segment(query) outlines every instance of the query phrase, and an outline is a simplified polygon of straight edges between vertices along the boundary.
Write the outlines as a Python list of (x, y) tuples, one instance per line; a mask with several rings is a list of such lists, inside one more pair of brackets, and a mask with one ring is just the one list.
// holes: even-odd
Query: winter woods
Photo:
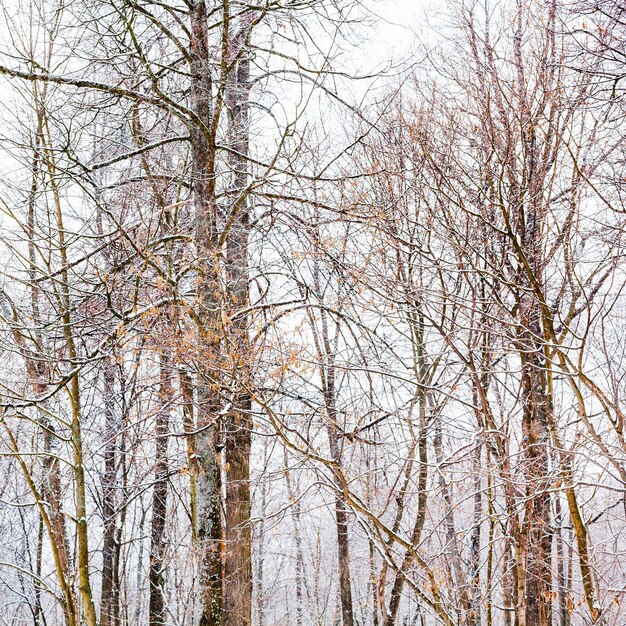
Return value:
[(623, 625), (626, 582), (625, 254), (626, 14), (620, 3), (559, 0), (439, 3), (439, 21), (421, 32), (407, 61), (388, 65), (363, 56), (392, 1), (322, 0), (263, 1), (35, 0), (4, 3), (0, 29), (0, 259), (0, 623), (84, 626), (534, 626)]

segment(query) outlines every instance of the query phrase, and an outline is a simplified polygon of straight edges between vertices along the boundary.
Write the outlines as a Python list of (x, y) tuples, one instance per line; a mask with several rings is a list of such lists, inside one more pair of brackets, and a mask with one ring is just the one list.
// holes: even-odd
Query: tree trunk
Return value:
[(102, 514), (104, 527), (102, 552), (103, 556), (100, 613), (100, 620), (101, 626), (115, 626), (118, 613), (116, 606), (119, 596), (115, 586), (116, 577), (114, 573), (116, 550), (117, 522), (116, 514), (117, 448), (118, 421), (116, 416), (114, 398), (115, 372), (112, 357), (104, 359), (104, 383), (103, 392), (105, 425), (104, 430), (104, 472), (102, 482)]
[[(336, 487), (338, 492), (335, 498), (335, 518), (337, 538), (339, 578), (339, 591), (341, 604), (342, 626), (354, 626), (350, 565), (350, 551), (348, 527), (348, 511), (342, 491), (342, 486), (337, 480)], [(334, 364), (331, 360), (325, 368), (325, 397), (328, 425), (327, 427), (331, 457), (334, 462), (341, 466), (341, 452), (338, 437), (338, 428), (335, 392), (335, 373)], [(331, 348), (327, 339), (326, 323), (324, 324), (324, 330), (326, 349)]]
[(475, 455), (473, 460), (474, 484), (474, 510), (473, 514), (474, 518), (470, 542), (470, 557), (469, 580), (471, 589), (470, 594), (471, 607), (468, 616), (467, 624), (471, 626), (480, 626), (481, 622), (481, 590), (480, 567), (481, 522), (482, 514), (482, 485), (481, 462), (482, 441), (476, 446)]
[(220, 406), (218, 383), (215, 372), (217, 347), (215, 318), (217, 314), (215, 257), (217, 238), (215, 186), (215, 147), (211, 132), (212, 122), (212, 85), (209, 58), (206, 3), (200, 0), (191, 9), (190, 40), (191, 103), (196, 119), (191, 129), (193, 189), (196, 228), (195, 237), (198, 259), (198, 315), (201, 325), (199, 331), (200, 369), (197, 382), (197, 423), (195, 476), (196, 494), (195, 508), (197, 527), (195, 531), (199, 561), (199, 593), (200, 599), (199, 626), (221, 626), (223, 613), (221, 544), (222, 538), (220, 465), (217, 452), (219, 429), (218, 417)]
[[(420, 398), (420, 428), (417, 447), (419, 465), (418, 474), (418, 494), (417, 513), (411, 537), (411, 543), (415, 548), (419, 544), (426, 517), (427, 487), (428, 471), (426, 413), (425, 398)], [(406, 577), (412, 566), (414, 559), (412, 555), (407, 552), (400, 567), (397, 571), (391, 593), (388, 610), (384, 622), (385, 626), (394, 626), (397, 622), (399, 608)]]
[[(224, 626), (250, 626), (252, 619), (252, 600), (253, 592), (252, 573), (251, 528), (250, 455), (252, 440), (252, 400), (249, 394), (250, 346), (248, 335), (248, 317), (240, 314), (231, 328), (231, 345), (230, 366), (234, 373), (235, 401), (224, 422), (224, 443), (226, 476), (224, 582)], [(250, 64), (249, 26), (244, 18), (229, 43), (228, 63), (234, 65), (227, 78), (226, 103), (228, 118), (228, 140), (232, 148), (229, 160), (234, 194), (226, 225), (226, 265), (229, 305), (234, 313), (248, 306), (249, 298), (248, 243), (250, 216), (247, 185), (248, 180)]]
[(226, 461), (225, 545), (224, 576), (224, 624), (230, 626), (247, 626), (251, 625), (252, 590), (251, 534), (250, 521), (251, 506), (250, 497), (250, 472), (251, 422), (250, 418), (251, 400), (245, 397), (237, 402), (237, 409), (230, 412), (225, 428), (229, 429), (224, 434)]
[(166, 622), (164, 587), (165, 532), (167, 512), (168, 478), (168, 459), (167, 454), (168, 448), (169, 408), (167, 404), (172, 392), (172, 379), (169, 361), (166, 356), (162, 356), (160, 364), (160, 406), (156, 414), (156, 441), (154, 479), (154, 485), (152, 497), (151, 542), (149, 572), (149, 613), (148, 622), (149, 626), (164, 626)]
[[(43, 350), (42, 337), (39, 329), (42, 323), (40, 308), (40, 290), (37, 283), (36, 226), (36, 198), (39, 186), (39, 179), (43, 172), (42, 161), (45, 157), (44, 110), (45, 90), (39, 103), (39, 93), (35, 89), (35, 100), (37, 104), (37, 128), (34, 140), (31, 187), (28, 198), (28, 249), (30, 265), (29, 273), (32, 316), (35, 327), (34, 335), (36, 344), (32, 348), (26, 344), (26, 338), (16, 329), (13, 333), (16, 343), (20, 346), (33, 393), (36, 398), (43, 397), (48, 393), (49, 369), (47, 364), (37, 357), (37, 350)], [(70, 552), (68, 542), (65, 516), (62, 510), (61, 479), (58, 457), (58, 438), (55, 426), (43, 411), (39, 421), (43, 435), (44, 449), (44, 458), (43, 462), (44, 476), (40, 489), (43, 500), (47, 503), (49, 524), (44, 524), (48, 531), (48, 538), (57, 557), (57, 575), (64, 592), (65, 601), (64, 606), (66, 621), (71, 626), (76, 620), (76, 601), (73, 590), (67, 580), (70, 576)]]
[(555, 511), (556, 515), (555, 524), (556, 543), (557, 579), (558, 589), (557, 594), (558, 600), (559, 626), (569, 626), (569, 613), (567, 609), (567, 599), (569, 592), (566, 584), (565, 567), (565, 547), (562, 534), (563, 519), (560, 495), (558, 492), (554, 497), (555, 501)]
[[(552, 622), (551, 583), (552, 564), (551, 551), (552, 538), (550, 524), (549, 466), (548, 461), (550, 401), (547, 392), (546, 372), (541, 341), (542, 336), (539, 305), (534, 296), (525, 292), (520, 298), (520, 329), (519, 340), (522, 363), (521, 385), (522, 389), (522, 409), (523, 459), (526, 484), (526, 503), (523, 520), (521, 549), (525, 563), (524, 576), (525, 580), (524, 597), (520, 613), (520, 626), (550, 626)], [(528, 229), (534, 245), (538, 234), (533, 227)], [(536, 218), (531, 216), (533, 224)]]
[[(410, 432), (417, 444), (417, 458), (418, 462), (417, 483), (418, 494), (417, 503), (417, 510), (411, 538), (411, 544), (415, 549), (419, 545), (426, 517), (428, 472), (428, 459), (427, 436), (428, 432), (427, 415), (428, 402), (429, 398), (425, 390), (428, 386), (428, 369), (426, 365), (425, 344), (425, 333), (424, 318), (422, 314), (416, 311), (411, 311), (407, 316), (410, 325), (414, 363), (413, 367), (416, 378), (416, 388), (415, 401), (418, 407), (418, 430), (416, 434), (411, 423), (409, 423)], [(406, 577), (414, 562), (414, 556), (407, 552), (399, 569), (397, 570), (384, 622), (384, 626), (392, 626), (396, 624)], [(411, 451), (407, 468), (406, 478), (394, 524), (394, 528), (397, 533), (405, 504), (406, 491), (412, 468), (413, 451)], [(412, 409), (408, 417), (412, 421)]]

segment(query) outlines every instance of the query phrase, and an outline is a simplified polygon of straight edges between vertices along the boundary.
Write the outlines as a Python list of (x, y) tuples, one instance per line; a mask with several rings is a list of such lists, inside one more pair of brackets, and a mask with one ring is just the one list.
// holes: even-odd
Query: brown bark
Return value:
[[(520, 314), (518, 340), (522, 364), (521, 385), (523, 451), (523, 468), (526, 484), (526, 502), (521, 532), (522, 540), (518, 547), (523, 554), (525, 583), (523, 591), (523, 602), (520, 608), (520, 626), (550, 626), (552, 622), (552, 571), (551, 554), (552, 536), (550, 523), (549, 464), (549, 412), (551, 408), (547, 385), (546, 369), (543, 356), (541, 321), (541, 309), (534, 295), (526, 292), (521, 295), (519, 302)], [(538, 242), (539, 236), (536, 209), (531, 208), (532, 213), (528, 218), (526, 228), (531, 248), (528, 255), (535, 269), (535, 279), (539, 280)]]
[[(250, 626), (252, 619), (252, 597), (253, 591), (250, 517), (251, 513), (250, 472), (250, 455), (252, 440), (251, 398), (248, 391), (251, 350), (248, 337), (248, 316), (239, 314), (230, 331), (231, 352), (230, 365), (234, 374), (235, 401), (224, 421), (224, 439), (226, 495), (225, 509), (224, 602), (224, 626)], [(233, 182), (234, 198), (225, 228), (226, 246), (226, 270), (228, 281), (228, 296), (233, 313), (247, 306), (249, 301), (248, 290), (248, 244), (250, 213), (247, 185), (248, 179), (250, 65), (249, 35), (250, 30), (246, 19), (238, 25), (229, 43), (228, 61), (230, 68), (226, 82), (226, 109), (228, 117), (228, 137), (232, 150), (229, 161)]]
[(247, 626), (251, 624), (252, 590), (251, 537), (250, 518), (251, 507), (250, 492), (250, 456), (251, 438), (250, 399), (245, 397), (237, 403), (237, 409), (229, 414), (224, 435), (226, 462), (225, 544), (224, 575), (224, 624), (231, 626)]

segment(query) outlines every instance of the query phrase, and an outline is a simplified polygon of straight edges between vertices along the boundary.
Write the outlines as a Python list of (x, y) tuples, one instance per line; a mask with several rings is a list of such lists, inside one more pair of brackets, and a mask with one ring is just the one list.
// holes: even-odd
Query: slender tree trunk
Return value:
[(164, 585), (165, 581), (164, 570), (165, 549), (166, 547), (165, 534), (167, 514), (168, 476), (169, 467), (167, 454), (168, 448), (169, 408), (167, 404), (172, 392), (172, 379), (169, 360), (166, 356), (162, 356), (160, 364), (160, 378), (159, 401), (161, 405), (156, 414), (156, 441), (154, 479), (152, 498), (151, 543), (149, 570), (149, 609), (148, 622), (149, 626), (165, 626), (166, 620)]
[(116, 622), (117, 611), (116, 606), (119, 596), (115, 587), (115, 578), (114, 570), (115, 564), (117, 529), (116, 507), (117, 479), (117, 449), (118, 421), (115, 408), (115, 367), (111, 357), (104, 360), (104, 381), (103, 392), (105, 425), (104, 430), (104, 471), (102, 481), (102, 512), (104, 529), (102, 555), (103, 560), (100, 607), (100, 620), (101, 626), (113, 626)]
[[(86, 626), (97, 626), (98, 621), (93, 596), (89, 567), (90, 558), (89, 549), (89, 537), (87, 515), (87, 491), (84, 465), (81, 417), (81, 403), (79, 373), (74, 371), (65, 386), (71, 409), (70, 437), (74, 468), (74, 491), (76, 506), (76, 555), (79, 587)], [(68, 272), (69, 262), (61, 199), (56, 181), (57, 172), (52, 149), (44, 143), (48, 173), (54, 202), (57, 236), (57, 244), (62, 268), (60, 274), (61, 278), (57, 294), (57, 298), (60, 309), (60, 315), (69, 363), (74, 367), (78, 360), (78, 356), (72, 323), (70, 287)], [(45, 134), (49, 138), (48, 123), (44, 113), (43, 117)]]
[(562, 533), (563, 520), (561, 502), (559, 493), (554, 495), (555, 503), (555, 511), (556, 515), (555, 524), (556, 545), (557, 577), (557, 589), (559, 620), (559, 626), (569, 626), (569, 614), (567, 610), (567, 600), (568, 590), (566, 585), (565, 568), (565, 548)]
[[(426, 416), (426, 402), (424, 396), (420, 400), (420, 420), (418, 440), (418, 459), (419, 463), (418, 476), (418, 494), (417, 513), (411, 537), (412, 546), (418, 546), (426, 517), (428, 466)], [(399, 608), (406, 576), (410, 570), (414, 560), (413, 556), (407, 552), (402, 563), (396, 574), (390, 597), (389, 604), (384, 622), (385, 626), (394, 626), (397, 622)]]
[[(559, 459), (561, 467), (561, 475), (569, 511), (578, 554), (578, 561), (581, 573), (584, 593), (592, 624), (598, 623), (601, 619), (601, 613), (594, 581), (589, 552), (589, 539), (587, 529), (579, 508), (577, 495), (574, 486), (573, 472), (569, 456), (563, 452), (563, 446), (560, 440), (559, 434), (553, 426), (552, 435), (555, 442), (555, 446), (559, 452)], [(571, 552), (572, 546), (570, 542), (570, 552), (569, 563), (571, 579)], [(566, 586), (569, 591), (570, 584), (569, 579)], [(559, 510), (556, 515), (560, 515)]]
[(471, 626), (480, 626), (481, 622), (481, 604), (480, 553), (481, 531), (482, 509), (482, 485), (481, 460), (482, 442), (478, 442), (475, 452), (473, 467), (474, 479), (474, 496), (473, 527), (470, 539), (470, 559), (469, 578), (471, 589), (471, 607), (468, 616), (468, 624)]
[[(354, 620), (350, 568), (350, 552), (348, 526), (348, 511), (343, 494), (343, 487), (337, 478), (335, 482), (337, 492), (335, 499), (335, 522), (337, 541), (338, 557), (340, 610), (343, 626), (353, 626)], [(330, 455), (337, 466), (341, 466), (341, 450), (339, 440), (339, 428), (336, 405), (335, 372), (332, 349), (328, 332), (327, 314), (322, 310), (322, 328), (321, 339), (322, 345), (318, 345), (318, 354), (322, 360), (321, 369)]]
[[(369, 572), (368, 589), (371, 600), (371, 612), (372, 626), (379, 626), (378, 589), (376, 571), (376, 547), (373, 539), (368, 536), (369, 566)], [(366, 449), (365, 453), (366, 467), (366, 503), (369, 510), (373, 510), (373, 493), (370, 451)]]
[(485, 446), (487, 479), (488, 521), (488, 531), (487, 546), (488, 552), (486, 574), (486, 626), (493, 626), (493, 587), (494, 553), (495, 518), (491, 463), (489, 451), (489, 446)]
[(197, 460), (195, 449), (196, 449), (196, 438), (193, 432), (195, 427), (194, 404), (194, 389), (193, 382), (188, 372), (180, 368), (178, 371), (182, 400), (183, 422), (184, 431), (188, 433), (185, 438), (186, 444), (187, 461), (189, 477), (190, 503), (190, 526), (192, 541), (195, 546), (196, 543), (197, 519), (196, 504), (197, 506), (196, 489), (196, 478), (198, 471), (196, 466)]
[[(309, 311), (310, 321), (319, 361), (319, 369), (321, 380), (330, 457), (338, 468), (342, 466), (342, 452), (340, 440), (340, 428), (337, 411), (336, 369), (334, 359), (337, 335), (331, 340), (327, 310), (323, 307), (320, 312), (321, 332), (317, 331), (315, 321)], [(354, 626), (354, 616), (350, 567), (350, 548), (348, 522), (348, 511), (343, 492), (344, 488), (338, 476), (334, 476), (336, 492), (334, 506), (338, 558), (339, 588), (338, 593), (342, 626)], [(315, 257), (313, 275), (314, 287), (317, 293), (321, 294), (319, 258)], [(318, 230), (315, 231), (316, 245), (321, 249)]]
[[(354, 617), (350, 568), (350, 551), (348, 525), (348, 511), (342, 491), (342, 486), (337, 480), (336, 487), (338, 492), (335, 498), (335, 518), (337, 538), (339, 581), (339, 593), (341, 604), (342, 626), (354, 626)], [(339, 467), (341, 463), (341, 452), (338, 435), (338, 424), (336, 407), (335, 384), (335, 369), (328, 337), (328, 331), (324, 315), (323, 322), (323, 337), (327, 358), (327, 362), (324, 367), (325, 373), (325, 387), (324, 391), (327, 417), (327, 428), (331, 458)]]
[[(44, 112), (45, 88), (39, 102), (39, 91), (36, 84), (34, 98), (37, 103), (37, 128), (34, 141), (31, 184), (28, 201), (28, 249), (30, 265), (29, 271), (32, 314), (35, 327), (34, 333), (36, 344), (32, 349), (26, 344), (25, 337), (17, 330), (13, 333), (17, 343), (21, 348), (34, 397), (43, 397), (48, 391), (49, 372), (48, 367), (36, 354), (36, 350), (43, 350), (42, 339), (39, 329), (42, 323), (40, 309), (40, 292), (36, 278), (37, 259), (35, 246), (36, 230), (36, 198), (39, 186), (39, 179), (43, 172), (42, 161), (45, 157)], [(68, 579), (70, 575), (70, 553), (67, 535), (66, 519), (62, 509), (61, 480), (59, 463), (58, 438), (55, 426), (46, 414), (42, 414), (39, 421), (43, 433), (44, 453), (43, 469), (44, 477), (41, 486), (41, 495), (47, 504), (49, 524), (45, 524), (53, 550), (57, 555), (57, 575), (64, 591), (65, 601), (64, 610), (67, 624), (72, 624), (77, 620), (76, 611), (76, 600)]]
[[(38, 581), (34, 581), (34, 596), (35, 594), (33, 621), (35, 626), (40, 626), (40, 624), (46, 624), (45, 616), (43, 613), (41, 599), (41, 593), (42, 589), (40, 584)], [(40, 516), (38, 525), (35, 572), (37, 577), (41, 580), (42, 570), (42, 556), (43, 546), (44, 526), (43, 521)]]
[[(143, 592), (143, 575), (144, 569), (143, 565), (144, 551), (144, 546), (145, 538), (142, 533), (139, 540), (137, 562), (135, 576), (135, 595), (137, 599), (137, 603), (135, 607), (134, 616), (134, 620), (135, 624), (141, 624), (142, 620), (143, 604), (142, 606)], [(140, 502), (142, 514), (141, 514), (139, 527), (143, 529), (146, 515), (146, 510), (142, 501)]]
[[(412, 545), (417, 547), (420, 541), (426, 517), (428, 472), (427, 421), (428, 396), (425, 390), (428, 384), (428, 374), (426, 365), (425, 344), (425, 328), (423, 314), (413, 310), (408, 316), (411, 332), (413, 359), (413, 367), (417, 385), (415, 400), (418, 407), (418, 430), (416, 434), (410, 423), (411, 434), (417, 439), (417, 454), (418, 466), (417, 475), (418, 489), (417, 510), (411, 538)], [(400, 567), (396, 573), (384, 622), (385, 626), (392, 626), (396, 624), (406, 577), (414, 562), (414, 556), (407, 552)], [(397, 512), (394, 527), (398, 529), (405, 503), (404, 504), (405, 493), (402, 493), (402, 499)], [(408, 488), (408, 481), (413, 463), (413, 451), (410, 452), (407, 468), (406, 481), (404, 485), (403, 492)]]
[[(267, 480), (262, 480), (259, 487), (260, 491), (259, 516), (256, 528), (255, 541), (257, 548), (255, 556), (256, 565), (255, 588), (257, 616), (258, 626), (265, 626), (265, 613), (267, 601), (265, 587), (265, 527), (268, 495), (269, 489)], [(267, 468), (269, 450), (269, 446), (264, 446), (263, 453), (263, 474)]]
[(304, 575), (304, 558), (303, 543), (301, 525), (301, 506), (296, 494), (288, 466), (288, 459), (287, 450), (285, 450), (285, 475), (288, 500), (293, 503), (291, 514), (296, 553), (296, 577), (295, 582), (296, 590), (296, 626), (302, 626), (304, 620), (303, 591), (306, 591), (307, 598), (310, 602), (310, 592), (307, 580)]
[[(446, 541), (449, 550), (448, 569), (448, 576), (457, 593), (459, 602), (465, 612), (469, 611), (470, 603), (468, 596), (468, 587), (464, 576), (465, 572), (461, 566), (461, 554), (458, 542), (454, 514), (453, 498), (450, 487), (441, 468), (438, 472), (439, 476), (438, 480), (441, 492), (445, 512), (443, 522), (445, 527)], [(435, 420), (433, 444), (437, 464), (441, 466), (444, 459), (442, 430), (439, 420)]]

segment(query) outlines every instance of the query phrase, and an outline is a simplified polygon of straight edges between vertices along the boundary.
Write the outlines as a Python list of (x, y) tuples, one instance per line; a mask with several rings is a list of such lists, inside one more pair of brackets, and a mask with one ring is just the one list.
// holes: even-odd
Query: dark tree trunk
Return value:
[[(343, 487), (338, 480), (336, 483), (337, 493), (335, 500), (335, 518), (337, 538), (339, 578), (339, 592), (341, 604), (342, 626), (354, 626), (354, 617), (350, 567), (350, 547), (348, 525), (348, 511), (343, 494)], [(335, 369), (332, 358), (328, 355), (332, 354), (329, 341), (326, 321), (324, 316), (323, 327), (323, 336), (327, 358), (325, 369), (325, 399), (328, 424), (327, 428), (331, 457), (337, 465), (341, 467), (341, 449), (339, 443), (339, 439), (335, 391)]]
[(527, 502), (524, 514), (524, 525), (522, 531), (525, 542), (524, 550), (526, 559), (525, 581), (526, 615), (526, 626), (550, 626), (552, 622), (551, 585), (552, 566), (551, 561), (551, 550), (552, 538), (550, 524), (549, 470), (547, 461), (548, 431), (547, 417), (548, 401), (544, 391), (541, 363), (535, 354), (526, 354), (522, 377), (523, 382), (524, 406), (523, 428), (526, 457), (526, 494)]
[(168, 478), (168, 459), (167, 454), (168, 444), (169, 412), (167, 404), (172, 392), (172, 380), (169, 361), (164, 355), (161, 359), (160, 406), (156, 416), (156, 443), (154, 477), (154, 485), (152, 497), (151, 542), (149, 572), (149, 626), (165, 626), (166, 618), (164, 588), (165, 578), (164, 573), (165, 543), (165, 533), (167, 513)]
[(526, 503), (521, 534), (522, 544), (519, 548), (524, 556), (525, 573), (524, 599), (525, 608), (522, 612), (520, 626), (552, 626), (552, 569), (551, 554), (552, 538), (550, 512), (549, 441), (549, 414), (551, 406), (547, 385), (547, 372), (543, 349), (543, 335), (541, 321), (541, 304), (533, 292), (541, 282), (540, 239), (540, 209), (533, 206), (528, 209), (525, 225), (526, 254), (533, 272), (535, 285), (525, 276), (520, 276), (520, 284), (527, 287), (519, 296), (519, 320), (518, 343), (522, 363), (521, 384), (523, 451), (523, 466), (526, 483)]

